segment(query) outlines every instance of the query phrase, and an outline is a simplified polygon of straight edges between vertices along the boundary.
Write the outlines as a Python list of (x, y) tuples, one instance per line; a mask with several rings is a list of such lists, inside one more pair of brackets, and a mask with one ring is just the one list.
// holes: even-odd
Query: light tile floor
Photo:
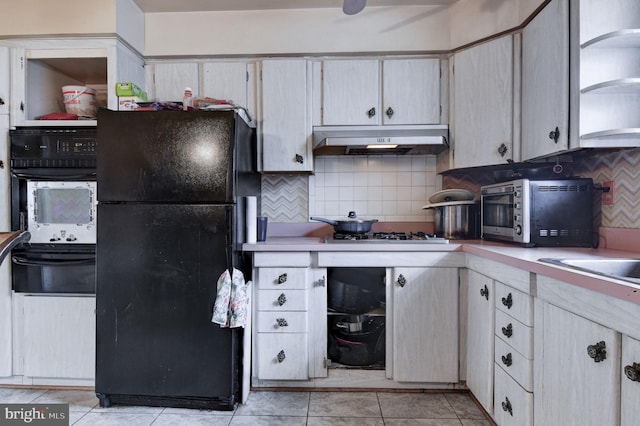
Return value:
[(297, 425), (321, 426), (330, 425), (350, 426), (405, 425), (441, 426), (479, 426), (492, 425), (467, 393), (342, 392), (295, 392), (251, 391), (247, 403), (230, 412), (154, 407), (130, 406), (113, 406), (109, 408), (101, 408), (93, 390), (58, 390), (11, 388), (0, 388), (0, 403), (69, 403), (70, 425), (85, 426), (131, 426), (252, 425), (280, 426)]

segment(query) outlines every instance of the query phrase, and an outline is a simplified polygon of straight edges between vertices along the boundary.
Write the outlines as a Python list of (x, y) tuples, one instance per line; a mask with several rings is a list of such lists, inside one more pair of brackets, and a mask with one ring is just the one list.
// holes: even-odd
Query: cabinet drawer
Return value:
[(257, 367), (257, 378), (267, 380), (301, 380), (308, 379), (308, 364), (307, 335), (303, 333), (257, 333), (257, 349), (255, 353), (258, 354)]
[(533, 359), (533, 328), (526, 326), (500, 310), (496, 310), (495, 315), (495, 335), (504, 341), (528, 359)]
[(307, 268), (282, 268), (258, 268), (258, 289), (307, 289)]
[(260, 311), (307, 311), (307, 290), (259, 290), (257, 293), (257, 309)]
[(499, 282), (496, 282), (495, 289), (495, 302), (496, 308), (505, 312), (522, 323), (528, 326), (533, 326), (533, 299), (530, 295), (514, 289)]
[(257, 331), (260, 333), (266, 332), (277, 333), (303, 333), (307, 332), (307, 312), (286, 312), (260, 311), (257, 314), (257, 318), (256, 322), (257, 326)]
[(532, 393), (533, 389), (533, 361), (526, 358), (500, 339), (495, 339), (495, 363), (508, 373), (508, 374), (526, 390)]
[(495, 381), (494, 394), (495, 398), (494, 419), (498, 425), (529, 426), (533, 424), (533, 394), (526, 391), (499, 367), (495, 368)]

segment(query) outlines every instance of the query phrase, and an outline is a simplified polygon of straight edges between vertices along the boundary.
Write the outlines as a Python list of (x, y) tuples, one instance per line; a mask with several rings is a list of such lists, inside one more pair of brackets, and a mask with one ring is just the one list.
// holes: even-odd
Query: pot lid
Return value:
[(475, 201), (471, 200), (464, 200), (462, 201), (448, 201), (436, 203), (431, 203), (426, 205), (421, 208), (423, 209), (427, 209), (446, 206), (468, 205), (475, 204)]
[(434, 193), (429, 199), (429, 203), (433, 204), (437, 203), (459, 201), (469, 201), (474, 199), (474, 194), (468, 190), (460, 189), (447, 189)]

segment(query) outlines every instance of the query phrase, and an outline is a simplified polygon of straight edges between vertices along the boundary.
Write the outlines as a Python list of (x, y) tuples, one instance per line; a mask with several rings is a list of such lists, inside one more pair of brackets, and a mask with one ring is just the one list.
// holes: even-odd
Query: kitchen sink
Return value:
[(570, 268), (603, 276), (622, 280), (636, 284), (640, 284), (640, 259), (624, 258), (598, 258), (594, 259), (558, 258), (541, 258), (540, 261)]

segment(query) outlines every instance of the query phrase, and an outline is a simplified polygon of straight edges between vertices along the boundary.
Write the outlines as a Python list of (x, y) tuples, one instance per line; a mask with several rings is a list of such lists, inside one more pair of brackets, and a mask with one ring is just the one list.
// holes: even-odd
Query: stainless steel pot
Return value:
[(434, 204), (424, 207), (434, 209), (434, 220), (435, 232), (437, 236), (449, 239), (473, 239), (478, 238), (479, 224), (479, 219), (478, 215), (479, 211), (478, 203), (471, 201), (461, 201), (455, 202)]
[(310, 217), (310, 219), (327, 223), (333, 225), (335, 232), (339, 233), (362, 234), (369, 232), (373, 224), (379, 221), (377, 219), (371, 220), (362, 220), (358, 219), (355, 210), (348, 213), (348, 220), (337, 220), (339, 221), (324, 218), (314, 217)]

